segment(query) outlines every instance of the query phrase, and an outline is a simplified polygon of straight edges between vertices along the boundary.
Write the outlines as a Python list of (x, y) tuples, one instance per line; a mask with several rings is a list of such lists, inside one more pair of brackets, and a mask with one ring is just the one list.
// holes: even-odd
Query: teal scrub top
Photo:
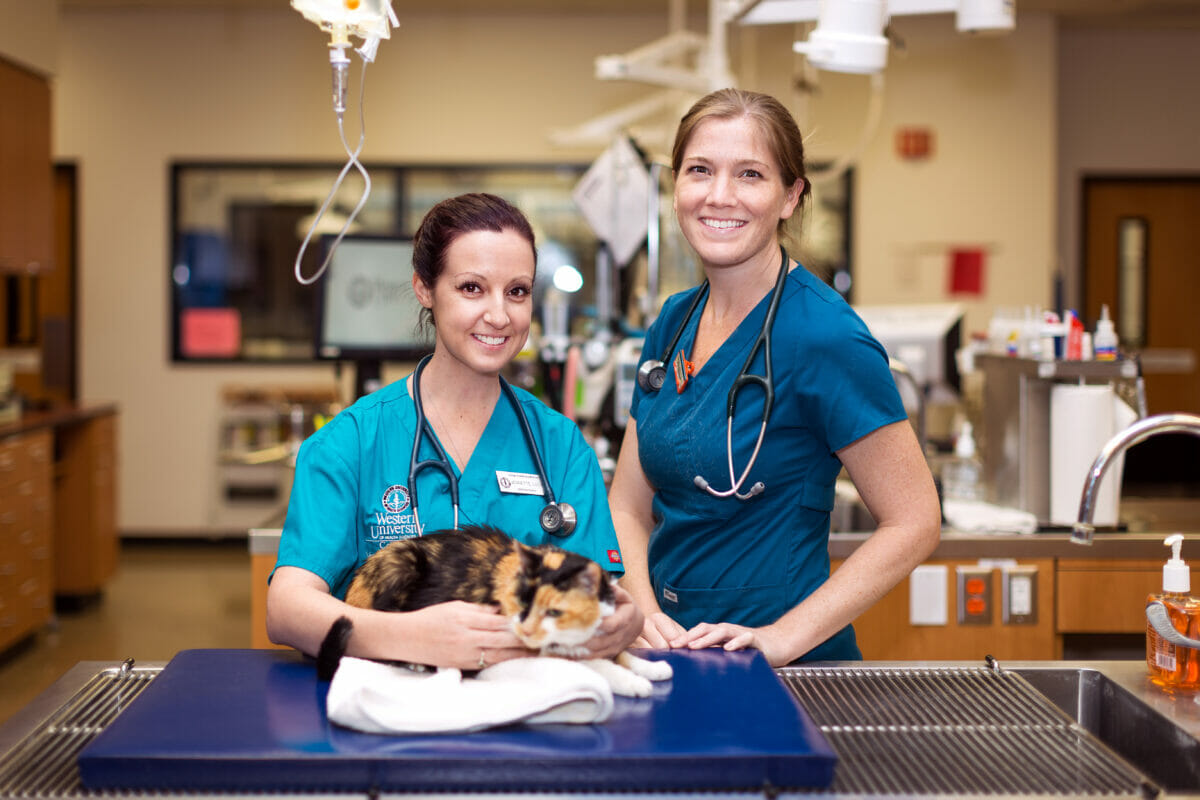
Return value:
[[(835, 480), (842, 466), (834, 453), (880, 427), (907, 418), (883, 348), (841, 296), (801, 266), (789, 272), (772, 334), (774, 405), (758, 458), (741, 492), (761, 480), (766, 490), (748, 501), (711, 497), (692, 482), (700, 474), (718, 491), (731, 487), (726, 443), (728, 394), (762, 328), (770, 298), (768, 293), (680, 393), (672, 370), (657, 394), (636, 388), (630, 414), (636, 419), (640, 464), (655, 490), (652, 509), (655, 521), (648, 547), (649, 576), (661, 609), (687, 629), (701, 622), (728, 622), (754, 627), (770, 624), (811, 594), (829, 575), (828, 539)], [(740, 476), (752, 454), (762, 420), (763, 390), (748, 384), (737, 395), (732, 437), (734, 472)], [(671, 297), (647, 334), (641, 357), (658, 359), (683, 320), (698, 287)], [(845, 660), (862, 658), (850, 626), (805, 656), (805, 660)], [(698, 308), (688, 321), (676, 349), (691, 353), (702, 309)], [(762, 347), (749, 371), (764, 375)]]
[[(308, 438), (301, 446), (276, 566), (297, 566), (322, 577), (336, 597), (343, 598), (356, 569), (375, 551), (397, 540), (418, 535), (411, 502), (414, 487), (409, 484), (410, 459), (416, 428), (415, 407), (403, 378), (357, 401)], [(551, 544), (586, 555), (617, 576), (624, 573), (599, 464), (576, 424), (516, 386), (513, 391), (524, 410), (557, 502), (572, 504), (578, 515), (576, 530), (564, 539), (543, 532), (538, 515), (546, 503), (531, 452), (510, 400), (502, 392), (486, 428), (464, 471), (449, 463), (459, 481), (459, 525), (490, 524), (528, 545)], [(419, 519), (424, 532), (453, 528), (454, 520), (446, 476), (438, 469), (423, 469), (417, 477)], [(419, 459), (437, 459), (429, 427), (422, 440)]]

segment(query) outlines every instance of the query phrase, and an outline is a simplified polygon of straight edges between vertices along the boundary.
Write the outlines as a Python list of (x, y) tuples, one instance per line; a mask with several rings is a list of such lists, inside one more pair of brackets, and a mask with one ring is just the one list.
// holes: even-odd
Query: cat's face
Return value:
[(520, 609), (512, 618), (514, 632), (526, 646), (540, 650), (568, 651), (581, 646), (591, 638), (602, 620), (614, 611), (613, 591), (607, 575), (598, 564), (582, 556), (564, 551), (544, 551), (521, 548), (522, 568), (518, 581), (517, 597)]

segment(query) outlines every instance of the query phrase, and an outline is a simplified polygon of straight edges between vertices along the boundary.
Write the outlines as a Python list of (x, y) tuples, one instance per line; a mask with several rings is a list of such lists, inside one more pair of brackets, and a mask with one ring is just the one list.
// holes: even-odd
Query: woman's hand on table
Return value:
[(672, 646), (671, 640), (684, 634), (686, 630), (662, 611), (653, 613), (646, 617), (641, 634), (634, 642), (634, 646), (658, 649), (665, 649)]
[(782, 666), (793, 660), (793, 656), (788, 652), (787, 642), (770, 626), (755, 628), (728, 623), (701, 623), (682, 634), (671, 639), (669, 645), (673, 648), (700, 649), (720, 646), (727, 651), (747, 649), (756, 649), (762, 652), (772, 667)]

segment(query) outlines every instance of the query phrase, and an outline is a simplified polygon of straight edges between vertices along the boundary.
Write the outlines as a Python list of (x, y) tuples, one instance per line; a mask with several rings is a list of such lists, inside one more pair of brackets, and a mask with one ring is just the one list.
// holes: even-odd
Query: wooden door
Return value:
[[(1196, 368), (1200, 350), (1200, 220), (1200, 178), (1156, 179), (1087, 179), (1085, 183), (1084, 312), (1090, 323), (1099, 317), (1101, 303), (1107, 304), (1120, 325), (1121, 315), (1142, 315), (1145, 338), (1142, 348), (1148, 407), (1151, 414), (1173, 411), (1200, 413), (1200, 369)], [(1144, 301), (1140, 308), (1129, 307), (1140, 299), (1121, 288), (1121, 228), (1124, 221), (1140, 221), (1145, 235), (1141, 253)]]
[[(1200, 176), (1176, 177), (1087, 177), (1083, 184), (1083, 313), (1091, 328), (1099, 317), (1101, 304), (1107, 304), (1120, 330), (1123, 322), (1139, 319), (1144, 341), (1121, 341), (1122, 348), (1140, 354), (1149, 414), (1179, 412), (1200, 413), (1200, 181)], [(1155, 437), (1131, 449), (1126, 464), (1126, 493), (1131, 480), (1146, 485), (1200, 484), (1200, 440), (1185, 433)], [(1130, 253), (1128, 231), (1138, 231)]]

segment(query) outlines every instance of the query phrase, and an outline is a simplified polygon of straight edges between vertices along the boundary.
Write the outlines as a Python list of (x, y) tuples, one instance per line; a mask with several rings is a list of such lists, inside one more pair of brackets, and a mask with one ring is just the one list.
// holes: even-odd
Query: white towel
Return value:
[(606, 721), (613, 710), (613, 694), (606, 680), (588, 666), (565, 659), (546, 657), (514, 659), (486, 668), (473, 677), (464, 677), (458, 669), (444, 668), (432, 673), (420, 673), (398, 666), (344, 656), (331, 683), (327, 698), (327, 716), (335, 724), (371, 733), (442, 733), (474, 731), (517, 722), (538, 723), (589, 723)]
[(962, 532), (981, 533), (1016, 533), (1025, 534), (1034, 533), (1037, 529), (1037, 517), (1031, 513), (1018, 509), (999, 506), (980, 501), (945, 499), (943, 503), (943, 516), (952, 528)]

